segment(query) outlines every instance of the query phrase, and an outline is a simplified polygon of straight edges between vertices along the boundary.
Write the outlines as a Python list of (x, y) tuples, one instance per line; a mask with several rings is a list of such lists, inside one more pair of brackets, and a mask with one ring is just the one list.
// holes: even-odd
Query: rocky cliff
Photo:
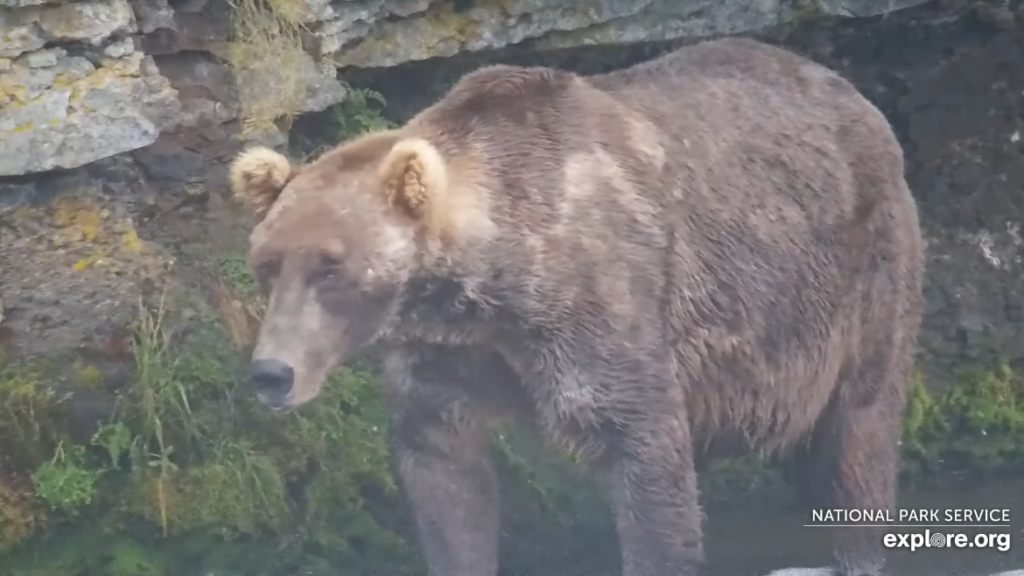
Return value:
[(0, 128), (6, 151), (0, 159), (0, 177), (70, 168), (153, 144), (161, 134), (215, 127), (237, 119), (244, 111), (265, 120), (281, 115), (320, 110), (342, 99), (345, 92), (335, 78), (336, 67), (386, 67), (406, 62), (526, 44), (533, 50), (699, 37), (759, 29), (814, 15), (870, 16), (916, 4), (921, 0), (857, 0), (852, 2), (797, 0), (740, 1), (694, 0), (602, 0), (576, 3), (547, 0), (333, 0), (280, 0), (256, 6), (252, 0), (79, 0), (4, 0), (0, 5)]

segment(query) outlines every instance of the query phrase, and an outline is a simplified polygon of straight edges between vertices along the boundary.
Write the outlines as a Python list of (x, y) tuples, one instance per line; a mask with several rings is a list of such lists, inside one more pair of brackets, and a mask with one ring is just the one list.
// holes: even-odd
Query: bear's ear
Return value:
[(264, 218), (293, 175), (293, 170), (290, 162), (285, 156), (267, 147), (257, 146), (246, 150), (239, 154), (231, 164), (229, 173), (232, 194), (246, 202), (253, 208), (259, 221)]
[(448, 191), (448, 168), (439, 151), (428, 141), (418, 138), (406, 138), (395, 143), (380, 165), (379, 172), (383, 196), (388, 205), (419, 221), (429, 219), (431, 213), (435, 213), (444, 201)]
[(489, 197), (483, 165), (465, 153), (451, 159), (444, 158), (438, 148), (426, 140), (418, 138), (402, 138), (393, 145), (378, 167), (379, 191), (388, 206), (413, 220), (424, 234), (430, 246), (440, 248), (489, 238), (496, 230), (489, 211)]

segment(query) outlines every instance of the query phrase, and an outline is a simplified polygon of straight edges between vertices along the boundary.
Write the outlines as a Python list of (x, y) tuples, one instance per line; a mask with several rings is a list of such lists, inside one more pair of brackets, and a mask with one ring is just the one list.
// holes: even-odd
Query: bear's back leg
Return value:
[[(799, 483), (807, 505), (823, 508), (890, 510), (895, 509), (899, 464), (899, 444), (904, 406), (912, 368), (912, 338), (903, 336), (889, 326), (890, 337), (877, 338), (869, 349), (860, 351), (858, 360), (841, 370), (835, 395), (814, 430), (805, 451), (800, 456)], [(885, 573), (885, 556), (881, 541), (886, 529), (878, 527), (833, 528), (834, 557), (841, 576), (879, 576)]]

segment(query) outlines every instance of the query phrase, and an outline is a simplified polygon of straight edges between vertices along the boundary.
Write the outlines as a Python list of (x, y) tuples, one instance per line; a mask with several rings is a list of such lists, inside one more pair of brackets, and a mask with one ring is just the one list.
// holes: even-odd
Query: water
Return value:
[[(717, 576), (753, 576), (782, 568), (824, 566), (830, 562), (830, 544), (827, 529), (802, 527), (808, 520), (800, 509), (781, 498), (770, 498), (755, 505), (709, 510), (705, 526), (705, 546), (708, 563), (708, 573)], [(1005, 508), (1010, 510), (1011, 528), (963, 529), (933, 528), (932, 532), (994, 533), (1007, 531), (1012, 535), (1009, 552), (1000, 552), (993, 549), (920, 549), (914, 552), (902, 551), (889, 551), (890, 573), (895, 576), (989, 576), (999, 572), (1024, 569), (1024, 478), (937, 489), (905, 490), (901, 492), (899, 505), (900, 509), (923, 508)], [(1023, 571), (1013, 576), (1024, 576)]]

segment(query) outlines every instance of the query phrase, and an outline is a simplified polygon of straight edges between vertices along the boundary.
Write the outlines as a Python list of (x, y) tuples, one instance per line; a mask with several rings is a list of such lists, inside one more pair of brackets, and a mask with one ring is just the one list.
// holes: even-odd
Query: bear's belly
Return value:
[(709, 366), (704, 375), (686, 387), (686, 404), (695, 450), (712, 454), (736, 454), (753, 450), (770, 454), (787, 448), (807, 435), (822, 416), (837, 385), (842, 358), (838, 353), (829, 353), (826, 349), (795, 355), (792, 362), (774, 370), (764, 364), (740, 362), (735, 359)]

